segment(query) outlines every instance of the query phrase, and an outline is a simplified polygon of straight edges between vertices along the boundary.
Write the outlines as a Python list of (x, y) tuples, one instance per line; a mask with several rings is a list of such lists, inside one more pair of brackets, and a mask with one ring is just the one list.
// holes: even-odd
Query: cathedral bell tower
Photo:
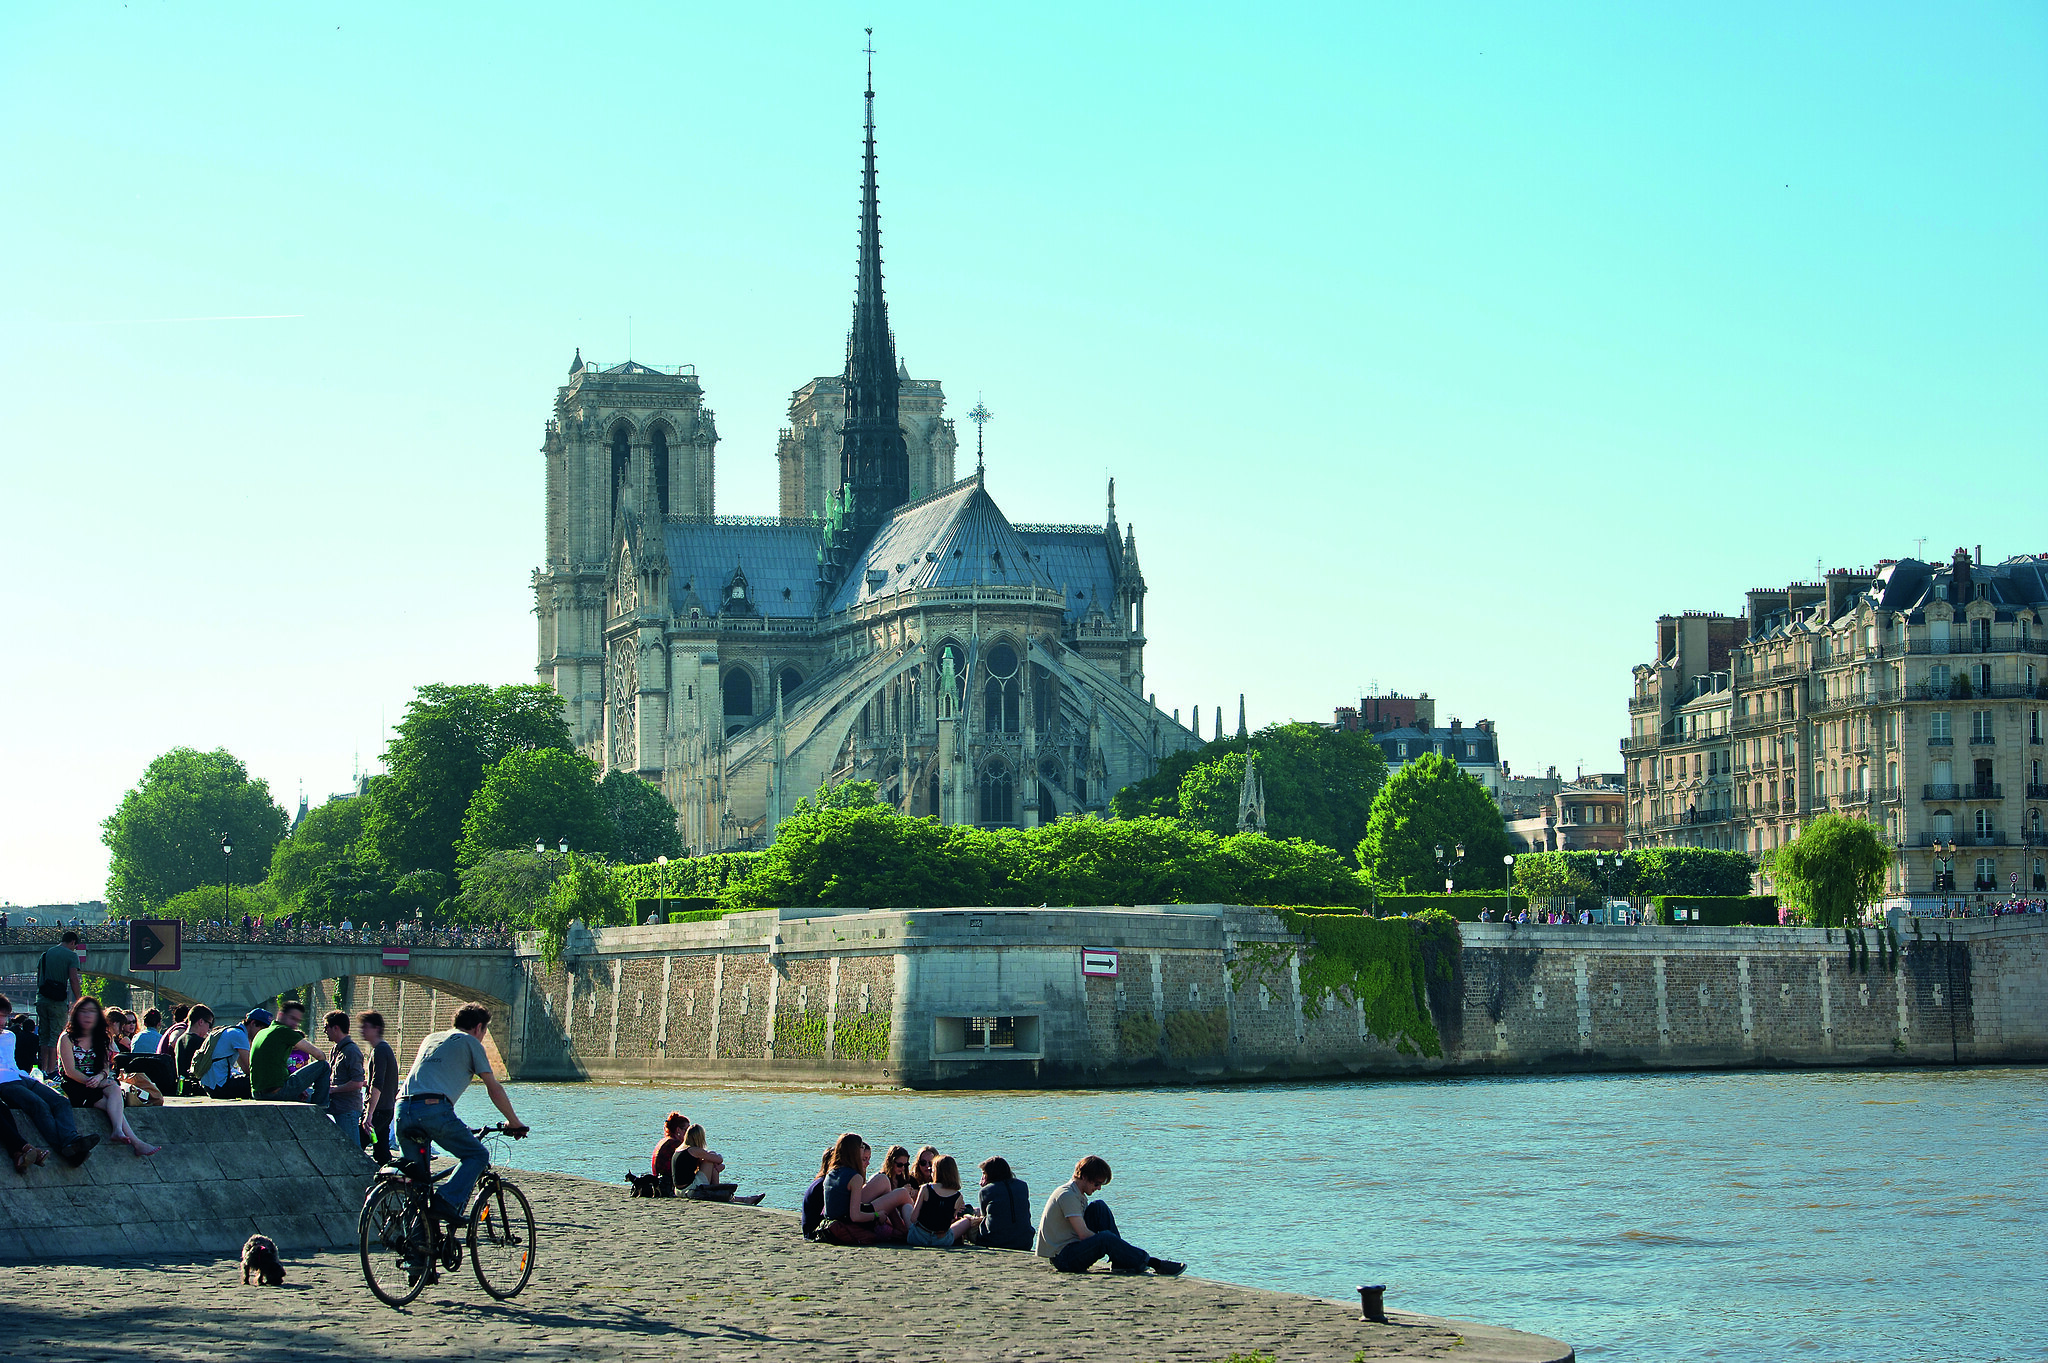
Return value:
[(876, 167), (872, 43), (869, 47), (862, 194), (856, 301), (844, 372), (846, 415), (842, 432), (841, 479), (847, 495), (844, 563), (853, 561), (891, 511), (909, 500), (909, 458), (899, 419), (899, 374), (883, 290)]

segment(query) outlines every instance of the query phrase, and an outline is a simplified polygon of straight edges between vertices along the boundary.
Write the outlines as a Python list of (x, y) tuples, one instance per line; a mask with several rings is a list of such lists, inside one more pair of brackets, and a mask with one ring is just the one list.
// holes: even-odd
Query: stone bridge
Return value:
[[(406, 1064), (420, 1037), (449, 1025), (454, 1010), (471, 1001), (491, 1009), (490, 1041), (508, 1075), (517, 1077), (524, 1057), (518, 1014), (526, 971), (520, 956), (535, 954), (508, 934), (297, 929), (250, 932), (187, 925), (180, 970), (130, 972), (127, 928), (117, 925), (82, 928), (84, 973), (127, 985), (138, 1007), (204, 1002), (221, 1018), (235, 1017), (284, 993), (302, 997), (313, 1015), (336, 1005), (355, 1012), (373, 1008), (387, 1015), (387, 1037)], [(60, 939), (60, 928), (0, 929), (0, 976), (34, 976), (41, 954)], [(32, 1007), (33, 988), (10, 990), (17, 1011)]]

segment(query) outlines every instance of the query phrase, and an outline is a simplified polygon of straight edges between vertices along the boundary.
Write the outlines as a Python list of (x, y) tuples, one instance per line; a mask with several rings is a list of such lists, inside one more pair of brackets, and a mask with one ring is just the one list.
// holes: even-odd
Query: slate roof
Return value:
[(1099, 605), (1106, 614), (1115, 615), (1116, 574), (1110, 554), (1110, 542), (1104, 530), (1032, 530), (1019, 533), (1055, 588), (1065, 588), (1067, 620), (1082, 619)]
[(707, 616), (724, 614), (729, 604), (726, 591), (738, 566), (747, 579), (749, 601), (759, 614), (772, 618), (809, 618), (813, 613), (822, 529), (813, 524), (747, 525), (670, 521), (665, 524), (665, 544), (670, 563), (671, 609), (676, 615), (687, 615), (693, 598)]
[(1058, 587), (986, 491), (981, 475), (973, 475), (949, 488), (896, 509), (878, 529), (866, 550), (850, 569), (829, 606), (832, 613), (909, 590), (961, 588), (971, 586), (1033, 586), (1053, 591)]
[[(1441, 745), (1455, 762), (1463, 764), (1492, 764), (1497, 760), (1496, 737), (1469, 725), (1454, 731), (1448, 727), (1426, 729), (1408, 726), (1372, 736), (1391, 760), (1400, 761), (1396, 744), (1404, 741), (1409, 744), (1408, 761), (1434, 750)], [(1464, 756), (1462, 745), (1466, 743), (1475, 744), (1474, 755)]]

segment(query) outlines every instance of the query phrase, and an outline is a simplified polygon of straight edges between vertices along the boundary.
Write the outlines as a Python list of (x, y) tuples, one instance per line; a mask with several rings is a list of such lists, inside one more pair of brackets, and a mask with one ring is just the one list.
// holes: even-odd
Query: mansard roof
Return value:
[(1058, 585), (986, 491), (981, 474), (976, 474), (932, 495), (895, 509), (876, 532), (835, 593), (829, 609), (836, 613), (862, 603), (913, 590), (1003, 586), (1057, 590)]
[(761, 518), (761, 523), (721, 523), (707, 519), (670, 519), (665, 526), (665, 542), (670, 564), (670, 609), (676, 615), (686, 614), (693, 594), (709, 615), (724, 615), (735, 606), (727, 590), (738, 568), (748, 584), (745, 611), (772, 618), (810, 618), (816, 598), (821, 528), (817, 523)]

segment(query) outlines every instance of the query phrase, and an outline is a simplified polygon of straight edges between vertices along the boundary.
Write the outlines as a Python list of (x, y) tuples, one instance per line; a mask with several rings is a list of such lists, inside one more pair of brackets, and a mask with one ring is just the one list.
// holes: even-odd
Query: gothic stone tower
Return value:
[[(663, 371), (629, 361), (602, 369), (583, 360), (579, 350), (557, 398), (542, 447), (546, 462), (546, 560), (533, 579), (539, 627), (537, 677), (563, 696), (566, 720), (579, 749), (596, 759), (618, 754), (606, 743), (604, 626), (624, 597), (644, 596), (648, 605), (660, 599), (652, 584), (619, 583), (614, 574), (615, 552), (627, 527), (651, 529), (639, 569), (652, 571), (659, 565), (660, 527), (667, 516), (711, 517), (714, 507), (716, 426), (696, 375), (689, 366)], [(646, 755), (660, 768), (660, 746)]]

